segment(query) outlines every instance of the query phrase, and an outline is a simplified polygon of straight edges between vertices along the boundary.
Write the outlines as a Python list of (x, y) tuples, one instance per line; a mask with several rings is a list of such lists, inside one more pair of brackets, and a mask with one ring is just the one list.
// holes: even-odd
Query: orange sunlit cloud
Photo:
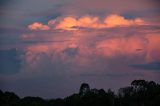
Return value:
[(76, 29), (72, 27), (77, 26), (77, 20), (75, 18), (71, 17), (66, 17), (63, 19), (64, 20), (60, 22), (56, 27), (56, 29), (60, 29), (69, 30), (76, 30)]
[(144, 21), (143, 20), (139, 18), (133, 19), (125, 19), (125, 17), (114, 14), (112, 15), (111, 15), (105, 18), (104, 23), (105, 21), (106, 27), (124, 26), (135, 25), (140, 25), (144, 24)]
[(143, 22), (145, 21), (140, 18), (131, 19), (127, 19), (124, 17), (119, 15), (113, 14), (112, 14), (108, 16), (103, 19), (99, 19), (101, 18), (97, 16), (88, 16), (90, 15), (80, 17), (78, 18), (70, 16), (65, 17), (60, 20), (58, 20), (54, 19), (49, 21), (48, 24), (49, 25), (45, 25), (41, 23), (36, 22), (28, 26), (29, 29), (34, 30), (49, 30), (51, 26), (52, 26), (56, 27), (54, 29), (71, 30), (78, 30), (77, 26), (78, 27), (89, 28), (96, 28), (98, 29), (103, 28), (107, 28), (121, 26), (125, 26), (138, 25), (142, 25), (146, 24)]
[(66, 17), (60, 22), (59, 23), (56, 28), (57, 29), (71, 30), (75, 30), (77, 29), (73, 27), (79, 27), (94, 28), (107, 28), (121, 26), (139, 25), (143, 25), (144, 23), (144, 21), (143, 20), (139, 18), (133, 19), (125, 19), (125, 17), (118, 15), (115, 14), (107, 16), (104, 20), (100, 20), (99, 17), (87, 16), (81, 17), (77, 19), (73, 17)]
[(35, 22), (33, 23), (27, 27), (31, 30), (49, 30), (50, 28), (50, 27), (39, 22)]

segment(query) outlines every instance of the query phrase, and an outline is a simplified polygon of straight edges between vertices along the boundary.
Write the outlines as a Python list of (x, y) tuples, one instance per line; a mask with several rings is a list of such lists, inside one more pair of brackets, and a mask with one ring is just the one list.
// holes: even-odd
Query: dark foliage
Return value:
[(21, 99), (17, 104), (17, 106), (47, 106), (47, 102), (41, 98), (39, 97), (25, 97)]
[(74, 94), (63, 99), (56, 99), (46, 100), (39, 97), (28, 97), (20, 98), (15, 94), (11, 92), (2, 92), (0, 89), (0, 106), (160, 106), (160, 85), (152, 81), (139, 80), (136, 80), (132, 81), (130, 86), (122, 88), (120, 88), (117, 95), (110, 89), (107, 90), (109, 91), (106, 91), (102, 89), (90, 89), (89, 85), (85, 83), (82, 84), (80, 88), (79, 93), (75, 94)]
[(3, 93), (0, 89), (0, 106), (16, 106), (17, 103), (20, 99), (17, 95), (11, 92), (5, 92)]

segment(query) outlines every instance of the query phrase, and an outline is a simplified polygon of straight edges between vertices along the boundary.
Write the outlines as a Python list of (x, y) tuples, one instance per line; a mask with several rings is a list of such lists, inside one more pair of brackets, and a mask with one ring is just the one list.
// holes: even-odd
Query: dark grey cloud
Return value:
[(141, 64), (139, 64), (131, 65), (131, 67), (139, 69), (148, 70), (155, 70), (160, 71), (160, 61), (156, 61), (154, 62), (147, 63)]
[(0, 47), (3, 47), (1, 46), (8, 44), (6, 45), (11, 44), (11, 45), (14, 44), (18, 43), (20, 39), (20, 34), (25, 30), (17, 29), (12, 28), (14, 29), (0, 28)]
[(130, 19), (138, 17), (149, 18), (155, 18), (155, 16), (159, 16), (160, 14), (159, 10), (160, 12), (160, 8), (154, 8), (156, 9), (152, 9), (140, 10), (134, 11), (130, 12), (132, 11), (128, 12), (121, 14), (121, 15), (126, 17), (126, 18)]
[(17, 49), (13, 49), (9, 50), (0, 50), (0, 61), (1, 59), (0, 64), (0, 74), (14, 74), (20, 71), (21, 62), (19, 58), (18, 60), (18, 54), (16, 50)]
[(32, 40), (28, 41), (30, 40), (26, 41), (24, 41), (20, 43), (27, 44), (51, 44), (59, 42), (59, 43), (68, 41), (72, 41), (70, 40), (59, 40), (47, 41), (48, 40), (44, 41), (40, 41), (36, 40), (38, 41)]
[(63, 52), (70, 56), (75, 56), (78, 52), (78, 48), (66, 48)]
[(16, 2), (16, 0), (0, 0), (0, 7), (1, 9), (9, 5), (10, 4), (14, 4), (12, 3)]

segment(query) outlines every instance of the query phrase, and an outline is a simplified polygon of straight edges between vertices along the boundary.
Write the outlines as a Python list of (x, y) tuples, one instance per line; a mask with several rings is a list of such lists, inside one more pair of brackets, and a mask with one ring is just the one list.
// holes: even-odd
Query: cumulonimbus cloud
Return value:
[[(132, 29), (132, 27), (122, 27), (124, 28), (120, 29), (117, 27), (126, 26), (134, 26), (137, 28), (142, 27), (137, 25), (145, 25), (149, 23), (147, 21), (140, 18), (128, 19), (122, 16), (116, 14), (112, 14), (102, 19), (103, 18), (97, 16), (90, 16), (88, 15), (80, 17), (66, 16), (68, 17), (59, 17), (55, 19), (49, 20), (47, 24), (44, 24), (36, 22), (37, 24), (34, 23), (28, 26), (31, 30), (67, 30), (66, 32), (62, 34), (61, 31), (54, 34), (54, 36), (45, 36), (45, 39), (49, 40), (54, 39), (54, 40), (59, 39), (66, 39), (68, 40), (60, 43), (56, 42), (55, 41), (53, 45), (47, 45), (47, 44), (39, 46), (30, 47), (29, 51), (46, 52), (54, 50), (55, 51), (62, 52), (62, 55), (63, 54), (67, 53), (63, 51), (70, 50), (78, 50), (78, 54), (82, 55), (83, 54), (88, 54), (86, 55), (93, 54), (88, 52), (86, 53), (80, 51), (84, 51), (86, 52), (86, 50), (87, 50), (96, 54), (99, 55), (103, 56), (107, 58), (111, 58), (116, 56), (120, 54), (120, 55), (124, 55), (130, 57), (138, 56), (140, 57), (144, 57), (146, 61), (152, 61), (160, 58), (157, 58), (160, 52), (160, 48), (156, 45), (159, 45), (159, 38), (160, 40), (159, 34), (157, 35), (149, 34), (151, 35), (146, 35), (142, 34), (140, 37), (138, 31), (145, 32), (146, 30), (142, 29), (144, 28), (136, 30), (135, 34), (130, 34), (128, 37), (122, 34), (126, 34), (122, 32), (123, 31), (125, 32), (129, 30), (127, 29)], [(122, 31), (121, 31), (117, 33), (110, 31), (112, 32), (108, 34), (105, 30), (94, 30), (95, 32), (93, 33), (87, 30), (82, 32), (81, 28), (89, 28), (98, 29), (107, 28), (111, 28), (115, 27)], [(88, 40), (92, 39), (93, 41), (94, 47), (87, 46), (85, 45), (90, 45), (91, 41), (89, 43)], [(105, 36), (101, 36), (104, 38), (97, 38), (102, 33), (98, 31), (102, 31)], [(23, 39), (27, 38), (27, 35), (23, 35)], [(74, 32), (76, 33), (70, 33), (70, 31), (75, 31), (73, 30), (78, 30)], [(47, 35), (48, 31), (43, 33)], [(39, 38), (36, 36), (34, 36), (35, 39)], [(83, 49), (86, 47), (88, 48), (85, 50)], [(36, 34), (39, 36), (42, 34)], [(102, 39), (100, 40), (98, 42), (98, 39)], [(66, 36), (66, 35), (70, 35), (71, 36)], [(116, 36), (112, 35), (116, 34)], [(32, 36), (28, 36), (31, 37), (32, 39)], [(93, 36), (88, 36), (91, 35)]]
[(99, 19), (101, 18), (97, 16), (90, 16), (88, 15), (77, 18), (72, 16), (63, 17), (62, 19), (58, 20), (59, 19), (55, 20), (55, 19), (49, 21), (47, 25), (45, 25), (39, 22), (36, 22), (28, 26), (29, 29), (34, 30), (49, 30), (51, 26), (52, 27), (55, 27), (51, 29), (71, 30), (77, 30), (82, 27), (85, 28), (96, 28), (94, 29), (108, 28), (122, 26), (140, 25), (146, 24), (143, 22), (145, 21), (140, 18), (131, 19), (127, 19), (124, 17), (116, 14), (112, 14), (108, 16), (103, 19)]

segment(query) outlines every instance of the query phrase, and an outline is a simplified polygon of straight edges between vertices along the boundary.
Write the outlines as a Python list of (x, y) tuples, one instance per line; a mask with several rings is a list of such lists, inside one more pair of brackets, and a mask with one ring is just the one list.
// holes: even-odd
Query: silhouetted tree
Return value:
[(12, 92), (4, 92), (4, 94), (1, 90), (0, 92), (0, 105), (3, 106), (15, 106), (20, 99), (17, 95)]
[(160, 89), (159, 85), (152, 81), (139, 80), (135, 80), (131, 82), (131, 86), (130, 86), (123, 88), (119, 89), (118, 105), (116, 106), (158, 106), (159, 102), (157, 101), (160, 96), (159, 97), (160, 93)]
[(110, 89), (107, 90), (107, 92), (103, 89), (99, 89), (93, 88), (95, 89), (90, 89), (89, 85), (86, 83), (82, 83), (78, 94), (74, 94), (63, 99), (57, 99), (45, 100), (39, 97), (25, 97), (21, 99), (15, 94), (12, 92), (2, 92), (0, 89), (0, 106), (160, 106), (160, 85), (156, 83), (153, 81), (137, 80), (133, 80), (130, 85), (126, 87), (120, 88), (118, 91), (118, 95), (115, 95), (113, 91)]
[(39, 97), (25, 97), (21, 99), (17, 105), (18, 106), (47, 106), (47, 102), (41, 98)]
[(66, 98), (65, 97), (66, 106), (81, 106), (81, 96), (78, 94), (74, 94), (70, 96)]
[(65, 101), (62, 99), (54, 99), (56, 100), (53, 99), (48, 101), (48, 106), (66, 106)]
[(82, 83), (79, 91), (79, 95), (83, 96), (90, 91), (90, 88), (88, 84), (86, 83)]

